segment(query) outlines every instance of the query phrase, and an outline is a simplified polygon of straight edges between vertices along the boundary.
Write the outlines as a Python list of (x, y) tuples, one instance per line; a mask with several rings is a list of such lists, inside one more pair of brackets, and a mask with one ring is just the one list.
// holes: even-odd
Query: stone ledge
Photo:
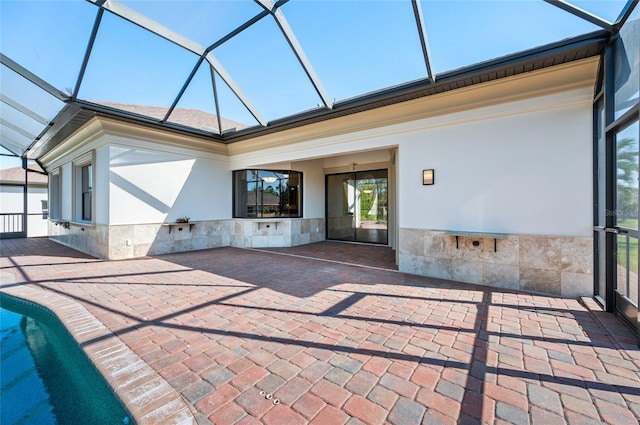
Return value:
[[(138, 425), (152, 425), (169, 424), (184, 425), (197, 423), (187, 404), (171, 386), (102, 323), (79, 303), (51, 292), (24, 286), (2, 287), (1, 293), (34, 303), (51, 311), (67, 329), (125, 406)], [(159, 390), (164, 394), (161, 406), (156, 404), (154, 396)], [(10, 283), (13, 279), (3, 273), (2, 284)], [(151, 389), (144, 387), (151, 379), (154, 383)], [(87, 343), (95, 340), (100, 342), (87, 345)], [(92, 332), (86, 332), (89, 326)]]

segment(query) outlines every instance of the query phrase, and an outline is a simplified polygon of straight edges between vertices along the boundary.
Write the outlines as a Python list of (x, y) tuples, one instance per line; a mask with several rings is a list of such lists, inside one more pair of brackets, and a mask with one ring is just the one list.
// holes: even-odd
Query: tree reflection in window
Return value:
[(269, 170), (242, 170), (234, 172), (234, 208), (233, 215), (237, 218), (279, 218), (302, 217), (302, 173), (295, 171)]

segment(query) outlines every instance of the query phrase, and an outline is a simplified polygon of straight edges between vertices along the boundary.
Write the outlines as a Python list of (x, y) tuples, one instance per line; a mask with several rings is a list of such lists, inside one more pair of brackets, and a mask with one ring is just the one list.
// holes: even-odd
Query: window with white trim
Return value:
[(82, 203), (81, 212), (81, 219), (84, 221), (91, 221), (92, 217), (92, 192), (93, 180), (92, 176), (93, 172), (93, 168), (92, 163), (81, 167), (81, 205)]
[(93, 213), (93, 192), (94, 170), (92, 158), (92, 154), (90, 153), (75, 161), (74, 162), (74, 220), (80, 222), (92, 222), (94, 216)]
[(50, 191), (49, 198), (50, 204), (49, 215), (51, 219), (58, 220), (61, 218), (61, 211), (60, 207), (61, 201), (61, 191), (60, 187), (61, 183), (61, 175), (59, 170), (51, 174), (49, 181), (49, 187)]

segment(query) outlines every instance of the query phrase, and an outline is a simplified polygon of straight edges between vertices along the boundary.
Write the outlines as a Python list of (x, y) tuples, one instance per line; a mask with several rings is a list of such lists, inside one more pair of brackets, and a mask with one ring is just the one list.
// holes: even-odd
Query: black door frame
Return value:
[[(386, 220), (387, 226), (387, 234), (384, 242), (364, 241), (358, 240), (357, 233), (357, 228), (354, 228), (354, 235), (352, 240), (340, 239), (333, 239), (329, 238), (329, 181), (328, 181), (331, 176), (347, 175), (353, 175), (356, 183), (358, 179), (358, 174), (361, 174), (371, 172), (384, 171), (386, 175), (387, 185), (387, 203), (389, 204), (390, 191), (389, 176), (389, 168), (376, 168), (378, 169), (364, 170), (356, 170), (325, 174), (325, 238), (328, 240), (333, 240), (353, 242), (382, 245), (389, 245), (389, 211), (387, 210)], [(389, 205), (387, 205), (388, 209)]]

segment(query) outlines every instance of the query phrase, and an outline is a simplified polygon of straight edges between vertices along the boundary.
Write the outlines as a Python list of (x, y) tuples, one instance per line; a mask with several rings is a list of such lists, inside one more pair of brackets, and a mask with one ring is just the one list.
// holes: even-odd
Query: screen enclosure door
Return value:
[(388, 244), (388, 172), (385, 170), (365, 171), (326, 175), (326, 199), (327, 239), (358, 242), (384, 244)]
[(640, 152), (638, 140), (639, 124), (636, 122), (615, 134), (616, 159), (616, 207), (614, 217), (616, 222), (615, 231), (616, 268), (615, 301), (616, 310), (631, 324), (637, 326), (638, 308), (638, 292), (640, 284), (638, 276), (638, 243), (640, 236), (638, 221), (639, 205), (639, 184)]

